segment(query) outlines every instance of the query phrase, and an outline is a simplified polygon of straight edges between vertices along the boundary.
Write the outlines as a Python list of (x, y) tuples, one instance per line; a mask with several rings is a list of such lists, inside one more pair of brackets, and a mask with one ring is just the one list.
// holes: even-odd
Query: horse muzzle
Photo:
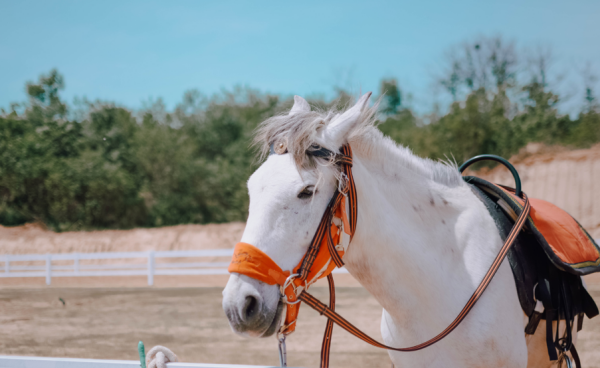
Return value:
[(233, 331), (239, 335), (251, 337), (267, 337), (273, 335), (279, 328), (284, 308), (284, 304), (280, 301), (279, 288), (277, 285), (270, 285), (248, 277), (244, 275), (232, 274), (226, 287), (223, 292), (223, 308)]

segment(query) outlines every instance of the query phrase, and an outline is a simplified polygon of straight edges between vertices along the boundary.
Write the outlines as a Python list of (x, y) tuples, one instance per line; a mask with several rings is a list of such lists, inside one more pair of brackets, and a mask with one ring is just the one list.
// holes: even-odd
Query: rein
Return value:
[[(420, 350), (435, 344), (451, 333), (462, 321), (480, 298), (496, 273), (525, 223), (530, 211), (530, 204), (527, 195), (521, 191), (520, 196), (524, 202), (523, 208), (504, 244), (481, 282), (454, 321), (436, 336), (420, 344), (409, 347), (399, 348), (391, 347), (378, 342), (354, 326), (335, 311), (335, 287), (331, 273), (336, 266), (341, 268), (344, 264), (342, 258), (356, 230), (357, 210), (357, 200), (355, 184), (352, 174), (352, 151), (349, 145), (343, 145), (340, 155), (319, 146), (313, 146), (306, 153), (315, 157), (333, 160), (342, 168), (342, 178), (322, 217), (320, 224), (303, 259), (293, 272), (283, 270), (263, 252), (250, 244), (238, 243), (234, 251), (233, 259), (228, 269), (230, 273), (234, 272), (246, 275), (271, 285), (279, 284), (283, 302), (287, 304), (285, 320), (280, 330), (280, 360), (285, 365), (285, 352), (281, 350), (285, 345), (285, 336), (294, 332), (300, 300), (328, 318), (321, 350), (321, 368), (329, 367), (330, 346), (334, 323), (358, 338), (376, 347), (396, 351), (408, 352)], [(307, 292), (308, 287), (318, 279), (327, 276), (330, 294), (329, 307)], [(283, 150), (279, 150), (276, 154), (284, 154), (288, 152), (282, 144)], [(514, 193), (512, 188), (504, 188)], [(349, 209), (346, 213), (346, 200)]]

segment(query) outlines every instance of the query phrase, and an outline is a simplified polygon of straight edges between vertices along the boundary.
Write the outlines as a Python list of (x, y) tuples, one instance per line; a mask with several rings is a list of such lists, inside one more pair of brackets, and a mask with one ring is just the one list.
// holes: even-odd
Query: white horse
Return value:
[[(349, 272), (376, 298), (383, 308), (381, 331), (385, 345), (399, 347), (416, 345), (436, 335), (452, 322), (481, 281), (503, 243), (493, 220), (485, 206), (462, 179), (456, 167), (420, 158), (382, 134), (373, 124), (376, 107), (368, 108), (369, 93), (360, 98), (357, 104), (343, 113), (313, 112), (305, 100), (297, 96), (289, 114), (271, 118), (263, 123), (256, 138), (266, 153), (271, 142), (286, 142), (289, 153), (270, 155), (248, 181), (250, 200), (249, 217), (241, 241), (256, 246), (269, 256), (284, 270), (292, 270), (303, 257), (337, 184), (339, 173), (335, 165), (305, 154), (306, 149), (315, 143), (336, 153), (344, 143), (350, 143), (354, 155), (352, 168), (357, 189), (358, 216), (356, 233), (343, 259)], [(462, 323), (447, 337), (431, 347), (415, 352), (388, 352), (395, 367), (545, 367), (551, 365), (546, 349), (544, 320), (538, 327), (535, 335), (526, 337), (524, 331), (527, 319), (520, 305), (510, 267), (506, 259), (482, 297)], [(223, 306), (233, 331), (244, 336), (267, 337), (279, 330), (283, 306), (280, 301), (279, 286), (266, 284), (234, 272), (223, 292)]]

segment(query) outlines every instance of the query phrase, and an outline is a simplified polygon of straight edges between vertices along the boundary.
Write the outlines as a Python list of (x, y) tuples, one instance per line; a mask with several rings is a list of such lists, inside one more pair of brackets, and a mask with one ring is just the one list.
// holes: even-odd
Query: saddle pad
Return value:
[[(591, 237), (576, 220), (563, 210), (548, 202), (538, 199), (530, 199), (531, 207), (530, 215), (527, 222), (527, 228), (534, 236), (554, 265), (563, 271), (578, 275), (584, 275), (600, 271), (600, 249)], [(489, 194), (503, 200), (498, 203), (514, 220), (523, 207), (523, 200), (504, 188), (475, 177), (465, 177), (465, 181), (475, 185)]]

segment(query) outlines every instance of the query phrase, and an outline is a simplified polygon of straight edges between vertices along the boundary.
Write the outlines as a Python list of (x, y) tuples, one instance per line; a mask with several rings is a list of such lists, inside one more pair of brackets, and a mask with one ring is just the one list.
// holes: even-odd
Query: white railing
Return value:
[[(149, 285), (153, 285), (155, 275), (212, 275), (227, 274), (228, 261), (212, 262), (157, 262), (157, 260), (167, 260), (171, 258), (200, 258), (231, 257), (233, 252), (232, 248), (222, 250), (170, 251), (128, 252), (50, 254), (41, 255), (37, 254), (21, 255), (0, 255), (1, 270), (0, 277), (46, 277), (46, 284), (50, 285), (53, 277), (111, 276), (147, 276)], [(103, 263), (90, 263), (93, 259)], [(26, 265), (13, 264), (25, 262), (30, 263)], [(105, 263), (110, 260), (119, 263)], [(62, 264), (53, 264), (57, 262)]]
[[(140, 361), (114, 360), (81, 359), (67, 358), (28, 357), (24, 356), (0, 356), (0, 368), (46, 368), (50, 367), (57, 368), (77, 368), (81, 367), (86, 368), (140, 368)], [(179, 363), (167, 363), (168, 368), (182, 368), (186, 367), (193, 368), (270, 368), (265, 366), (236, 365), (214, 364)]]
[[(0, 255), (0, 277), (45, 277), (47, 285), (50, 285), (52, 277), (119, 276), (147, 276), (148, 285), (154, 285), (154, 275), (228, 275), (229, 258), (233, 255), (233, 249), (219, 249), (217, 250), (174, 251), (125, 252), (93, 253), (39, 254), (17, 255)], [(203, 258), (222, 258), (222, 261), (198, 262), (179, 262), (180, 259), (192, 258), (196, 260)], [(335, 269), (335, 273), (348, 273), (345, 269)], [(111, 260), (115, 263), (105, 263)], [(28, 263), (23, 265), (18, 263)]]

